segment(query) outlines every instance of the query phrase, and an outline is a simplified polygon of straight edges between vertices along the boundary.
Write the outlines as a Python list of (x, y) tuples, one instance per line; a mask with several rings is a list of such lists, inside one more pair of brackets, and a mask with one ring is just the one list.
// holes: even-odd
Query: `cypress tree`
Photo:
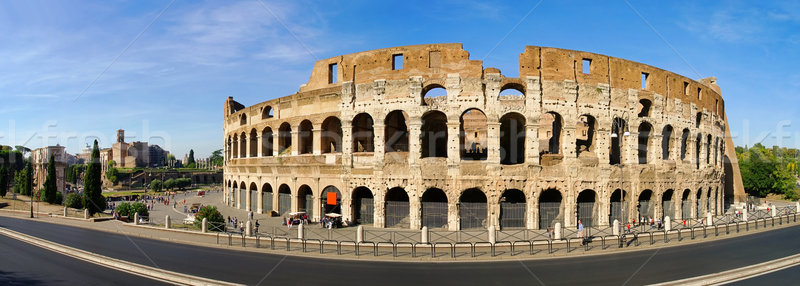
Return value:
[(33, 188), (33, 178), (32, 165), (29, 159), (26, 163), (25, 168), (23, 171), (22, 176), (22, 194), (28, 196), (32, 196), (33, 194), (32, 190)]
[(9, 174), (8, 169), (4, 166), (0, 166), (0, 197), (4, 197), (6, 195), (9, 183)]
[(195, 162), (194, 153), (193, 149), (190, 149), (190, 150), (187, 161), (187, 165), (196, 163)]
[(87, 167), (84, 179), (84, 191), (82, 199), (84, 208), (88, 209), (90, 214), (94, 214), (105, 210), (105, 200), (102, 195), (102, 185), (98, 143), (95, 139), (90, 161), (87, 163)]
[(44, 196), (43, 200), (51, 204), (55, 202), (57, 189), (56, 178), (55, 179), (56, 174), (54, 158), (54, 155), (50, 155), (47, 168), (47, 173), (46, 178), (44, 184)]

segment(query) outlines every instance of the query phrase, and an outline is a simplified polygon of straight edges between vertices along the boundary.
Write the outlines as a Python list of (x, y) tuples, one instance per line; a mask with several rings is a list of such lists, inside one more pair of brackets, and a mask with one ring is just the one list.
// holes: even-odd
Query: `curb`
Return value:
[(717, 273), (700, 276), (678, 280), (651, 285), (718, 285), (760, 276), (766, 274), (788, 268), (800, 264), (800, 254), (797, 254), (753, 265), (725, 271)]
[(0, 234), (46, 249), (59, 254), (71, 257), (123, 272), (128, 273), (177, 285), (242, 285), (233, 283), (196, 276), (165, 270), (112, 258), (48, 241), (14, 231), (0, 227)]

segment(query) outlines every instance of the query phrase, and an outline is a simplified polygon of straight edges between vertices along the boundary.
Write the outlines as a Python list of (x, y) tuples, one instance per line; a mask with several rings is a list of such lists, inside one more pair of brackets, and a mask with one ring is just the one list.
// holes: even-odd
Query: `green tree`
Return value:
[(75, 193), (69, 193), (64, 200), (64, 204), (65, 206), (70, 208), (79, 209), (83, 207), (82, 204), (81, 197), (79, 196)]
[(183, 190), (187, 187), (191, 186), (191, 179), (189, 178), (179, 178), (175, 180), (175, 187), (181, 190)]
[(4, 166), (0, 166), (0, 197), (4, 197), (6, 194), (8, 189), (9, 183), (9, 173), (8, 169)]
[(223, 164), (224, 158), (222, 154), (223, 150), (222, 149), (218, 149), (218, 150), (213, 151), (210, 157), (209, 156), (209, 160), (212, 166), (222, 166)]
[(102, 195), (101, 168), (99, 157), (99, 149), (97, 139), (94, 143), (90, 161), (87, 164), (86, 174), (84, 180), (84, 191), (82, 200), (84, 208), (88, 209), (90, 214), (101, 212), (105, 209), (106, 205), (105, 199)]
[(43, 202), (44, 201), (52, 204), (56, 202), (56, 193), (58, 192), (56, 182), (56, 177), (55, 179), (56, 174), (54, 156), (52, 153), (48, 161), (47, 172), (44, 184)]
[(150, 184), (150, 188), (152, 191), (159, 192), (161, 191), (163, 187), (163, 183), (162, 181), (158, 179), (153, 179)]
[(23, 175), (22, 180), (22, 194), (28, 196), (32, 196), (33, 194), (33, 176), (32, 165), (30, 161), (27, 161), (25, 168), (22, 175)]
[(225, 231), (225, 219), (215, 206), (206, 205), (206, 206), (201, 207), (195, 217), (194, 225), (199, 228), (203, 227), (202, 226), (202, 222), (203, 218), (207, 218), (209, 229), (213, 231)]
[(163, 186), (167, 191), (171, 190), (177, 187), (177, 183), (175, 179), (166, 179), (168, 180), (164, 181)]
[(106, 178), (111, 182), (115, 185), (118, 181), (118, 176), (119, 172), (117, 168), (113, 167), (111, 167), (106, 173)]
[(195, 160), (194, 156), (194, 152), (191, 148), (188, 156), (187, 165), (194, 164), (196, 163)]
[(146, 205), (140, 202), (135, 202), (131, 204), (130, 215), (134, 215), (135, 213), (139, 213), (140, 217), (142, 216), (147, 217), (149, 216), (149, 212)]

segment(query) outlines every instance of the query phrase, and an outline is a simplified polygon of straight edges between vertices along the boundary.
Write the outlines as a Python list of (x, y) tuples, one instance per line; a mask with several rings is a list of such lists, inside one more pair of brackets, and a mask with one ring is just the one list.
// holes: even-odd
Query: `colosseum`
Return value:
[(330, 212), (340, 214), (345, 222), (384, 228), (437, 228), (456, 230), (488, 227), (542, 229), (559, 222), (566, 227), (575, 226), (580, 219), (587, 226), (603, 226), (640, 217), (696, 218), (722, 212), (725, 206), (745, 199), (723, 103), (715, 78), (693, 79), (644, 64), (599, 54), (555, 48), (527, 46), (519, 56), (519, 77), (505, 77), (498, 68), (484, 68), (482, 61), (472, 60), (460, 44), (432, 44), (388, 48), (345, 55), (317, 61), (307, 84), (300, 85), (299, 92), (246, 107), (229, 97), (224, 104), (225, 188), (224, 203), (251, 212), (281, 214), (304, 210), (314, 222)]

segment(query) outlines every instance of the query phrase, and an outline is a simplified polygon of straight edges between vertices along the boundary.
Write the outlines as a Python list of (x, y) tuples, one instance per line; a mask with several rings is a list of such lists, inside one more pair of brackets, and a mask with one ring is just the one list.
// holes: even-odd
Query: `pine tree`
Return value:
[(51, 154), (48, 162), (46, 178), (44, 184), (44, 196), (43, 200), (48, 203), (54, 203), (56, 199), (57, 186), (56, 183), (56, 177), (55, 179), (56, 173), (55, 166), (54, 155)]
[(188, 156), (187, 165), (191, 164), (195, 164), (196, 163), (195, 161), (193, 148), (192, 150), (191, 148)]
[(99, 149), (97, 139), (94, 142), (91, 158), (87, 163), (87, 167), (84, 179), (84, 191), (82, 200), (84, 208), (88, 209), (90, 214), (94, 214), (105, 210), (105, 200), (102, 195), (101, 168), (99, 158)]

